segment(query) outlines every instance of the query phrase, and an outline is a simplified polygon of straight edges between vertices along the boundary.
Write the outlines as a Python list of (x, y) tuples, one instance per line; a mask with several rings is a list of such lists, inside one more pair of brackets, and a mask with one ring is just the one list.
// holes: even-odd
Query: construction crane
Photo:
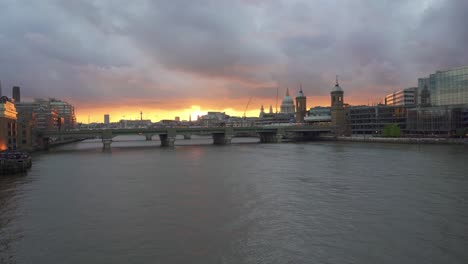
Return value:
[(251, 101), (252, 97), (251, 95), (250, 97), (244, 111), (243, 116), (244, 120), (246, 117), (246, 112)]

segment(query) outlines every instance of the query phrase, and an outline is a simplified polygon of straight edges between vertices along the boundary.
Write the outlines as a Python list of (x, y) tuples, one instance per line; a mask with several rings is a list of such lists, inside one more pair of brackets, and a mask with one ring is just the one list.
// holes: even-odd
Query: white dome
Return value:
[(289, 96), (285, 96), (282, 101), (282, 105), (294, 105), (294, 101), (292, 97)]
[(289, 95), (289, 89), (287, 89), (286, 94), (284, 97), (282, 101), (281, 108), (281, 113), (294, 113), (295, 111), (295, 106), (293, 98)]
[(343, 89), (339, 86), (338, 82), (333, 88), (331, 92), (343, 92)]

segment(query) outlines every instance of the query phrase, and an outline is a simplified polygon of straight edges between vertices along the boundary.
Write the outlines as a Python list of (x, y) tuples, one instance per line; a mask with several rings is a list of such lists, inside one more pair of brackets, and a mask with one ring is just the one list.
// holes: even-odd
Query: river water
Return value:
[(175, 149), (159, 148), (159, 141), (148, 142), (136, 137), (118, 137), (110, 153), (102, 153), (100, 141), (89, 141), (63, 146), (48, 153), (35, 154), (32, 169), (25, 175), (0, 177), (0, 263), (468, 263), (468, 146), (451, 146), (323, 142), (275, 144), (257, 144), (255, 139), (236, 139), (237, 144), (226, 146), (212, 146), (209, 139), (195, 137), (191, 140), (178, 139)]

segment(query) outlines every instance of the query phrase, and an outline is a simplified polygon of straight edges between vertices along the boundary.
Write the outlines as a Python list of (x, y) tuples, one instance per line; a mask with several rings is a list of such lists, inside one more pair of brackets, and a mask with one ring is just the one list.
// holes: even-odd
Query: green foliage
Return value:
[(396, 124), (388, 124), (384, 126), (383, 135), (385, 137), (400, 137), (401, 133), (401, 131), (398, 125)]

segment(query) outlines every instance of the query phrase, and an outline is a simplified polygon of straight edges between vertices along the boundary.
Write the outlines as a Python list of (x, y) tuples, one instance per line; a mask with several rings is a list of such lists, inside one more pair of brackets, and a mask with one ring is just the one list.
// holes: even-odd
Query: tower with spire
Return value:
[(296, 122), (299, 123), (304, 123), (304, 119), (306, 115), (307, 109), (306, 103), (307, 105), (306, 99), (307, 99), (303, 92), (302, 88), (302, 84), (300, 84), (300, 88), (296, 96)]
[(336, 81), (335, 85), (332, 89), (331, 94), (331, 118), (332, 126), (334, 127), (335, 135), (338, 136), (344, 135), (346, 128), (345, 112), (344, 105), (344, 91), (340, 86), (338, 80), (338, 76), (336, 76)]
[(265, 114), (263, 105), (261, 105), (259, 118), (263, 118)]

